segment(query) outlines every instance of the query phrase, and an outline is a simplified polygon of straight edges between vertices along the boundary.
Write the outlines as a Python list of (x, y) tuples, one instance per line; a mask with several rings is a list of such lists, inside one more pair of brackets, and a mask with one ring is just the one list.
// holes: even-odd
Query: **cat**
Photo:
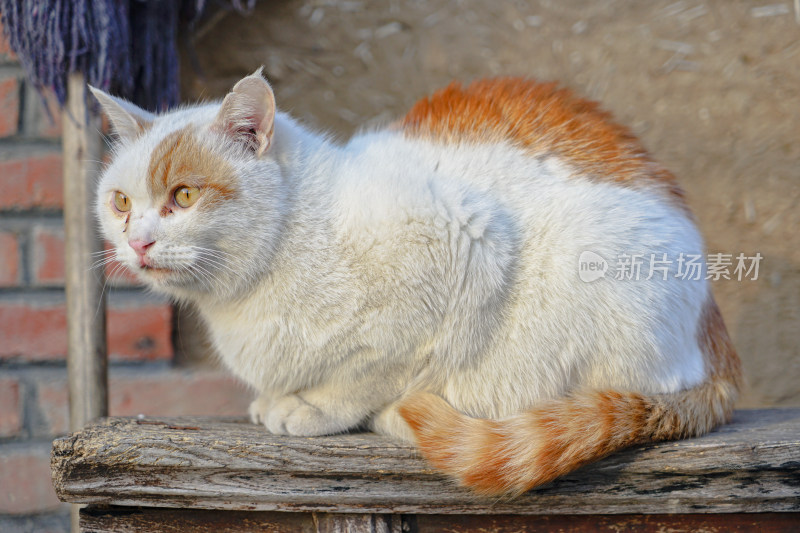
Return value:
[[(92, 89), (120, 139), (99, 182), (96, 207), (103, 234), (114, 246), (115, 256), (152, 289), (197, 306), (224, 364), (259, 394), (250, 407), (251, 418), (272, 433), (307, 436), (333, 434), (362, 426), (416, 444), (430, 463), (480, 494), (519, 494), (617, 450), (640, 443), (699, 435), (728, 420), (741, 383), (740, 364), (706, 279), (681, 279), (674, 260), (681, 254), (703, 254), (703, 242), (675, 178), (649, 156), (634, 137), (595, 105), (556, 85), (511, 77), (453, 84), (414, 105), (404, 118), (382, 129), (360, 133), (341, 146), (277, 110), (273, 91), (259, 70), (237, 82), (222, 102), (180, 108), (157, 116), (99, 90)], [(642, 256), (642, 273), (659, 258), (674, 259), (662, 274), (628, 279), (609, 272), (590, 282), (580, 278), (579, 259), (586, 251), (607, 262), (626, 254)]]

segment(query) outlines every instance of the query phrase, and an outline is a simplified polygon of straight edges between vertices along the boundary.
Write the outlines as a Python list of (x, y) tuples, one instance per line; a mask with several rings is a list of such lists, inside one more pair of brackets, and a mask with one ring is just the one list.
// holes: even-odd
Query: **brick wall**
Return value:
[[(66, 320), (64, 290), (64, 235), (62, 219), (63, 194), (61, 178), (62, 164), (58, 108), (51, 102), (54, 119), (50, 120), (40, 97), (26, 81), (22, 70), (2, 38), (0, 27), (0, 531), (67, 531), (68, 523), (67, 508), (58, 502), (52, 489), (49, 470), (49, 452), (52, 439), (69, 431), (66, 374)], [(180, 415), (184, 414), (239, 415), (245, 413), (249, 395), (226, 374), (209, 369), (185, 369), (175, 363), (176, 351), (173, 345), (173, 310), (168, 301), (144, 293), (130, 275), (115, 272), (108, 285), (108, 341), (110, 356), (110, 410), (112, 415)]]

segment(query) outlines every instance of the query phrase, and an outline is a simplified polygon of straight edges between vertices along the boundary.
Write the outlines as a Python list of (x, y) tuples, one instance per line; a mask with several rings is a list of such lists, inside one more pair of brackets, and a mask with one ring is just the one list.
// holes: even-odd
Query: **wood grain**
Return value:
[(393, 524), (390, 533), (530, 533), (546, 531), (557, 531), (561, 533), (663, 533), (667, 531), (700, 531), (708, 533), (748, 533), (756, 530), (762, 533), (796, 533), (800, 524), (800, 515), (793, 513), (762, 513), (649, 515), (560, 515), (538, 516), (512, 515), (419, 515), (415, 517), (403, 515), (345, 515), (339, 514), (242, 511), (184, 510), (156, 508), (97, 507), (91, 506), (81, 511), (81, 528), (84, 533), (128, 533), (132, 531), (145, 531), (152, 533), (247, 533), (255, 531), (266, 533), (324, 533), (332, 530), (324, 528), (332, 521), (339, 520), (339, 531), (354, 533), (384, 531), (376, 528), (374, 518), (365, 519), (361, 517), (382, 517)]
[(62, 501), (133, 506), (273, 511), (306, 511), (348, 513), (447, 514), (559, 514), (800, 512), (800, 409), (738, 411), (732, 423), (701, 438), (642, 446), (619, 453), (515, 499), (481, 499), (453, 485), (428, 466), (412, 449), (371, 433), (311, 438), (269, 436), (261, 427), (242, 422), (197, 418), (134, 419), (108, 418), (54, 442), (52, 461), (55, 489)]
[[(88, 421), (108, 415), (106, 324), (103, 268), (91, 268), (102, 246), (94, 216), (94, 197), (100, 162), (102, 158), (101, 125), (99, 117), (88, 104), (88, 89), (83, 74), (77, 72), (69, 74), (67, 82), (67, 103), (62, 113), (63, 133), (62, 137), (63, 167), (65, 251), (65, 279), (68, 343), (67, 367), (68, 371), (70, 427), (73, 431), (80, 430)], [(78, 508), (73, 506), (71, 516), (72, 532), (78, 532)]]
[(72, 431), (80, 430), (89, 421), (108, 414), (105, 300), (103, 295), (104, 273), (103, 268), (91, 268), (102, 246), (94, 214), (94, 197), (102, 151), (100, 118), (87, 105), (88, 89), (82, 73), (71, 73), (68, 78), (68, 97), (63, 116), (63, 174), (64, 196), (65, 261), (65, 282), (67, 309), (70, 424)]
[(157, 508), (89, 506), (81, 511), (80, 524), (82, 533), (128, 533), (132, 531), (146, 531), (150, 533), (247, 533), (255, 531), (263, 533), (402, 533), (402, 516), (394, 515), (268, 512), (237, 511), (184, 510)]

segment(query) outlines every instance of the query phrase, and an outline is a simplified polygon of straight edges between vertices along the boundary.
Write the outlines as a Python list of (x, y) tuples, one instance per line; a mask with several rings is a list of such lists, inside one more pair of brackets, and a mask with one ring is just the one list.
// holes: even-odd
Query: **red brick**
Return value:
[[(24, 361), (39, 361), (65, 358), (66, 352), (66, 313), (63, 305), (48, 305), (40, 306), (14, 302), (0, 304), (0, 359), (20, 359)], [(111, 359), (133, 361), (170, 359), (173, 354), (171, 339), (171, 307), (167, 304), (148, 304), (138, 306), (111, 307), (108, 312), (108, 340)]]
[[(66, 376), (56, 379), (37, 383), (37, 393), (38, 407), (46, 423), (48, 435), (57, 436), (66, 434), (70, 431), (68, 399), (68, 388)], [(112, 390), (109, 394), (113, 394)]]
[(108, 314), (108, 329), (109, 351), (113, 359), (128, 360), (151, 360), (170, 359), (173, 355), (171, 335), (172, 329), (172, 307), (168, 304), (150, 304), (146, 306), (111, 308)]
[(27, 446), (23, 448), (11, 445), (0, 446), (0, 513), (15, 514), (30, 514), (58, 509), (61, 505), (53, 489), (50, 470), (49, 444), (38, 446)]
[[(227, 374), (213, 371), (194, 371), (166, 370), (158, 374), (136, 375), (111, 374), (109, 386), (109, 411), (112, 416), (135, 416), (142, 413), (151, 416), (190, 416), (194, 415), (217, 416), (241, 416), (245, 414), (251, 399), (250, 393)], [(47, 422), (51, 435), (62, 435), (69, 431), (66, 377), (55, 380), (38, 384), (39, 407)]]
[(16, 378), (6, 377), (0, 377), (0, 437), (5, 437), (16, 436), (21, 431), (21, 412), (20, 383)]
[(0, 23), (0, 62), (4, 59), (7, 61), (16, 61), (16, 56), (11, 49), (7, 39), (4, 34), (2, 23)]
[(25, 209), (34, 207), (53, 208), (59, 208), (63, 205), (62, 160), (60, 153), (42, 153), (28, 157), (21, 157), (0, 161), (0, 189), (4, 192), (0, 196), (0, 209)]
[[(35, 284), (45, 286), (63, 285), (65, 273), (64, 260), (64, 234), (62, 228), (37, 227), (34, 231), (33, 242), (33, 279)], [(138, 281), (130, 271), (114, 259), (105, 266), (105, 272), (110, 286), (122, 286), (131, 287), (139, 285)], [(104, 249), (108, 250), (112, 248), (106, 242)]]
[(5, 232), (0, 234), (0, 287), (12, 287), (18, 285), (19, 279), (19, 246), (16, 234)]
[(22, 303), (0, 303), (0, 355), (0, 359), (5, 358), (18, 357), (28, 361), (52, 359), (64, 357), (66, 350), (66, 314), (63, 306), (41, 307), (32, 306)]
[(122, 378), (111, 380), (113, 393), (110, 398), (110, 413), (115, 416), (132, 416), (140, 414), (163, 416), (202, 415), (225, 416), (244, 415), (251, 399), (245, 388), (228, 375), (219, 373), (186, 373), (174, 371), (154, 379), (150, 376), (131, 378)]
[(64, 285), (64, 234), (62, 228), (36, 227), (33, 233), (33, 248), (32, 252), (33, 262), (33, 273), (32, 277), (35, 284), (40, 285)]
[(15, 77), (9, 77), (0, 80), (0, 137), (8, 137), (16, 134), (18, 130), (20, 106), (20, 86), (19, 79)]
[(46, 91), (43, 97), (35, 89), (29, 88), (26, 97), (32, 100), (27, 107), (24, 119), (25, 134), (30, 136), (54, 139), (61, 136), (62, 128), (62, 116), (59, 104), (54, 94), (50, 91)]

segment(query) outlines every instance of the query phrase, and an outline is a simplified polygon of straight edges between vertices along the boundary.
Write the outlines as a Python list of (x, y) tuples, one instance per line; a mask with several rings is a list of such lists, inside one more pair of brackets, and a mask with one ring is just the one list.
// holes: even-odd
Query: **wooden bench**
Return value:
[(89, 504), (80, 514), (81, 531), (160, 531), (389, 532), (524, 531), (651, 531), (708, 529), (722, 531), (800, 531), (800, 408), (738, 411), (732, 423), (702, 438), (641, 446), (619, 453), (515, 499), (483, 499), (459, 488), (430, 468), (412, 449), (370, 433), (318, 438), (276, 437), (244, 421), (197, 418), (105, 418), (53, 443), (52, 470), (57, 495), (66, 502)]

